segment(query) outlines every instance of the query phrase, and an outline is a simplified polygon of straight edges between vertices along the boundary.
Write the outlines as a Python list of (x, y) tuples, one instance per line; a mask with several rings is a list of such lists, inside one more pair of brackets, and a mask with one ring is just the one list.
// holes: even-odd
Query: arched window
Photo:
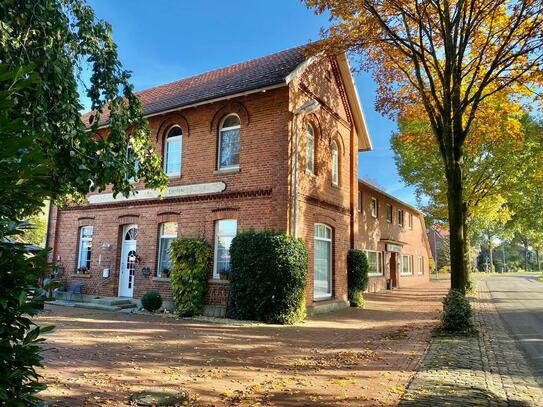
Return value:
[[(128, 161), (130, 161), (134, 159), (134, 154), (132, 145), (128, 145), (126, 152), (126, 157)], [(134, 164), (134, 171), (136, 175), (139, 170), (139, 161), (135, 160), (133, 166)], [(134, 183), (138, 181), (137, 177), (136, 176), (130, 177), (126, 176), (129, 182)]]
[(306, 131), (306, 169), (313, 173), (314, 171), (314, 132), (313, 128), (311, 124), (307, 124)]
[(234, 114), (230, 114), (225, 117), (222, 122), (219, 130), (218, 163), (218, 169), (226, 169), (239, 168), (240, 136), (240, 120), (238, 116)]
[(182, 162), (182, 131), (180, 127), (174, 126), (168, 132), (165, 140), (164, 159), (164, 172), (170, 177), (178, 176), (181, 174)]
[(339, 155), (337, 143), (333, 140), (331, 148), (332, 158), (332, 184), (336, 186), (339, 185)]

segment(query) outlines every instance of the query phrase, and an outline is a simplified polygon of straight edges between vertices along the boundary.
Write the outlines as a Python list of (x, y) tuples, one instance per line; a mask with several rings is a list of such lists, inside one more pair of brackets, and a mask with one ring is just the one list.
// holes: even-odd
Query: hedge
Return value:
[(234, 238), (230, 248), (232, 266), (230, 276), (230, 296), (228, 316), (242, 319), (263, 321), (269, 323), (290, 324), (295, 323), (305, 318), (305, 290), (307, 278), (308, 258), (307, 251), (302, 240), (297, 239), (282, 232), (265, 231), (265, 232), (247, 231), (239, 234)]
[(348, 294), (351, 306), (363, 308), (364, 304), (364, 301), (362, 293), (367, 289), (368, 281), (368, 262), (366, 253), (360, 250), (353, 249), (349, 251), (347, 260), (348, 270)]
[(180, 316), (190, 316), (202, 314), (205, 306), (204, 298), (207, 284), (206, 283), (209, 273), (211, 272), (212, 250), (210, 246), (204, 239), (198, 238), (178, 238), (172, 242), (170, 250), (170, 257), (173, 264), (170, 277), (171, 281), (173, 298), (175, 303), (175, 313)]

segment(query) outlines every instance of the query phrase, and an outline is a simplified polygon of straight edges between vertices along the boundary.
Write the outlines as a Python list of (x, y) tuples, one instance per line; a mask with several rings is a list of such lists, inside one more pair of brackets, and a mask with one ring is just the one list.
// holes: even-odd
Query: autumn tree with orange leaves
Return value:
[(467, 272), (464, 247), (463, 166), (465, 142), (487, 99), (495, 95), (520, 103), (539, 102), (538, 88), (543, 81), (541, 69), (543, 38), (543, 8), (541, 0), (454, 0), (305, 0), (305, 4), (316, 12), (330, 14), (330, 27), (323, 30), (323, 41), (315, 45), (314, 52), (336, 53), (347, 51), (359, 56), (360, 68), (371, 72), (378, 86), (377, 109), (390, 117), (399, 118), (419, 108), (427, 118), (442, 158), (447, 188), (448, 218), (450, 227), (451, 277), (451, 288), (465, 291)]

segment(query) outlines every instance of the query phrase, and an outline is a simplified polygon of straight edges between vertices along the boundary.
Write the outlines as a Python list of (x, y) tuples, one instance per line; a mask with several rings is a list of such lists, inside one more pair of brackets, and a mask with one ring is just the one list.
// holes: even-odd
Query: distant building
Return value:
[(450, 264), (450, 258), (447, 258), (447, 256), (443, 256), (442, 252), (444, 251), (448, 253), (448, 250), (443, 250), (443, 245), (449, 245), (449, 231), (443, 228), (443, 226), (439, 224), (434, 224), (428, 228), (427, 233), (433, 260), (434, 258), (435, 266), (438, 270), (444, 266)]

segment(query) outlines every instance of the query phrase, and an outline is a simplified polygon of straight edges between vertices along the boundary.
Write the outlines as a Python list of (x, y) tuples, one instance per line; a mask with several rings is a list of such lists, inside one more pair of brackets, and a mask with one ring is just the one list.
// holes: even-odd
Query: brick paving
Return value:
[(478, 283), (477, 297), (472, 300), (479, 334), (470, 337), (440, 336), (434, 338), (427, 354), (420, 364), (418, 371), (400, 402), (400, 407), (416, 406), (543, 406), (543, 392), (537, 381), (533, 376), (523, 354), (515, 341), (507, 332), (496, 309), (485, 281), (481, 279)]
[(431, 329), (437, 325), (441, 299), (446, 291), (447, 282), (439, 282), (420, 287), (366, 295), (367, 309), (346, 309), (314, 317), (297, 326), (236, 325), (128, 314), (47, 305), (46, 313), (39, 317), (40, 323), (57, 325), (57, 329), (47, 338), (45, 368), (42, 372), (49, 387), (42, 395), (51, 406), (126, 406), (131, 393), (149, 389), (188, 389), (194, 406), (266, 405), (271, 406), (395, 406), (429, 345)]

